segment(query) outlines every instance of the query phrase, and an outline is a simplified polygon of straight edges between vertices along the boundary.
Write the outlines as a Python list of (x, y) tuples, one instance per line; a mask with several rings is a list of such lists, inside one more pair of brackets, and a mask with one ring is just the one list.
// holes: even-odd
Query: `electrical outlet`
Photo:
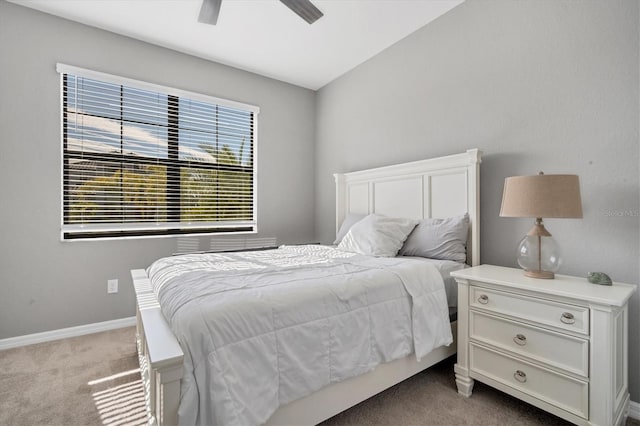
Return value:
[(107, 292), (108, 294), (117, 293), (118, 291), (118, 279), (109, 279), (107, 283)]

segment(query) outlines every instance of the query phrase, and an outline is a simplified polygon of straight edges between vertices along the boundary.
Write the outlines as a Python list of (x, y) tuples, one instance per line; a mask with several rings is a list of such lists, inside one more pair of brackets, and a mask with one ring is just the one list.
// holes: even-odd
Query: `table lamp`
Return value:
[(541, 171), (538, 175), (509, 177), (505, 180), (500, 217), (526, 217), (535, 218), (535, 223), (533, 227), (521, 241), (518, 247), (518, 263), (526, 276), (536, 278), (553, 279), (555, 273), (561, 265), (560, 249), (550, 234), (543, 225), (542, 218), (582, 218), (582, 209), (578, 175), (546, 175)]

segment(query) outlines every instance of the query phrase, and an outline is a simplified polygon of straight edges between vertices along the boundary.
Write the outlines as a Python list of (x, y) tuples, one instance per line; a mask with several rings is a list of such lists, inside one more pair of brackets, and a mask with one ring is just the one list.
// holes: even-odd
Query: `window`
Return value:
[(58, 64), (62, 82), (63, 194), (62, 234), (64, 239), (222, 232), (256, 232), (256, 172), (255, 163), (257, 107)]

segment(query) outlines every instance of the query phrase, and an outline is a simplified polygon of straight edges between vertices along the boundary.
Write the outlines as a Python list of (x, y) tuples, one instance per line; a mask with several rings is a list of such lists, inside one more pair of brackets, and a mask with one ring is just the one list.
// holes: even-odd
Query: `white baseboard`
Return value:
[(629, 417), (633, 418), (637, 420), (640, 420), (640, 403), (632, 401), (630, 401), (629, 416)]
[(0, 350), (2, 350), (44, 342), (67, 338), (127, 327), (136, 325), (136, 317), (129, 317), (120, 319), (90, 324), (38, 333), (8, 338), (4, 339), (0, 339)]

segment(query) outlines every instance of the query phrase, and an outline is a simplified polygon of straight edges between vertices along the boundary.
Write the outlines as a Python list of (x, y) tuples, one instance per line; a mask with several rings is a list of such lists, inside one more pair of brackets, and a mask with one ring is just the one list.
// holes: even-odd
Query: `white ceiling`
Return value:
[(308, 24), (277, 0), (223, 0), (217, 26), (212, 26), (196, 22), (202, 0), (7, 0), (14, 3), (203, 58), (315, 90), (323, 86), (460, 4), (464, 0), (312, 0), (325, 15), (312, 25)]

